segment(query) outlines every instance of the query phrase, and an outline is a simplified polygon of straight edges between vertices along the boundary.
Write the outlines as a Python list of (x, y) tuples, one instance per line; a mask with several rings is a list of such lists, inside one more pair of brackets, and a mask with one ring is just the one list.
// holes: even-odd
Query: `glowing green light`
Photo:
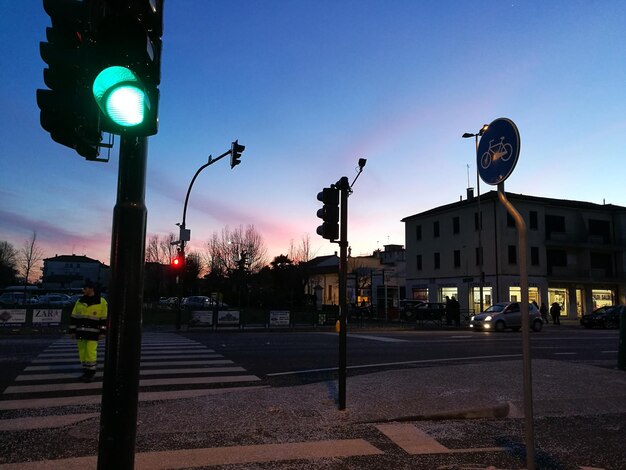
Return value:
[(127, 128), (137, 126), (143, 123), (150, 105), (148, 98), (143, 90), (143, 86), (136, 74), (127, 68), (119, 66), (113, 66), (102, 70), (93, 82), (93, 94), (101, 110), (117, 125)]

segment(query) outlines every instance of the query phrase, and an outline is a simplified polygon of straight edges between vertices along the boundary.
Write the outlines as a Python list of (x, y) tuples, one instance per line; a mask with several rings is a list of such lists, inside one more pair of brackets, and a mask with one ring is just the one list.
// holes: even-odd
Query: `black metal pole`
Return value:
[(340, 247), (339, 284), (340, 329), (339, 334), (339, 359), (338, 382), (338, 392), (339, 410), (344, 410), (346, 407), (346, 386), (347, 364), (347, 283), (347, 249), (348, 245), (347, 234), (347, 220), (348, 206), (347, 202), (350, 189), (347, 177), (342, 177), (338, 183), (340, 191), (340, 239), (339, 243)]
[(111, 254), (111, 279), (109, 303), (108, 331), (106, 346), (97, 468), (101, 470), (115, 469), (124, 470), (134, 468), (134, 462), (141, 345), (141, 329), (147, 210), (145, 204), (145, 184), (147, 153), (147, 137), (123, 137), (121, 137), (117, 200), (113, 215)]

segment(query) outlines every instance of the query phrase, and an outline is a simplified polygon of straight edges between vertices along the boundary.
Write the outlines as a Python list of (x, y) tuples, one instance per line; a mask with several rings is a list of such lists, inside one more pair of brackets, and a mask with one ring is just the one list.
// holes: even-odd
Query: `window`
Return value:
[(422, 239), (422, 226), (420, 225), (418, 225), (415, 227), (416, 231), (416, 240), (419, 241)]
[(537, 247), (531, 247), (531, 265), (535, 266), (539, 266), (539, 248)]
[(458, 216), (457, 217), (453, 217), (453, 234), (458, 234), (460, 231), (460, 220)]
[(461, 257), (460, 250), (454, 250), (454, 266), (455, 268), (459, 268), (461, 264)]
[(517, 264), (517, 247), (514, 245), (509, 245), (508, 248), (508, 263), (513, 265)]
[(434, 252), (434, 269), (439, 269), (440, 267), (440, 253), (436, 252), (435, 254)]
[(610, 221), (597, 220), (589, 219), (589, 235), (592, 236), (601, 238), (607, 244), (610, 240)]
[(433, 225), (433, 235), (435, 238), (439, 237), (440, 233), (439, 226), (439, 221), (435, 221)]
[(538, 228), (538, 215), (537, 211), (530, 211), (529, 216), (529, 225), (530, 229), (537, 230)]
[(507, 227), (515, 227), (515, 221), (513, 217), (510, 213), (507, 212)]
[(546, 233), (548, 235), (553, 232), (565, 232), (565, 216), (546, 215), (545, 219)]
[(476, 265), (481, 265), (482, 263), (482, 247), (480, 248), (478, 247), (475, 249)]
[(419, 253), (416, 257), (416, 269), (419, 271), (423, 270), (422, 269), (422, 255), (420, 254)]
[[(479, 216), (478, 212), (475, 212), (474, 215), (474, 220), (475, 230), (479, 230)], [(480, 226), (482, 229), (482, 218), (481, 216)], [(482, 215), (482, 212), (481, 213)]]

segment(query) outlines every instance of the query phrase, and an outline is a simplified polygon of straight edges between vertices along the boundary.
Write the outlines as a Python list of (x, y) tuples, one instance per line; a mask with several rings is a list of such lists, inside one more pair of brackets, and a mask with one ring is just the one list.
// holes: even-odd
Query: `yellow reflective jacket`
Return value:
[(106, 334), (107, 326), (108, 305), (105, 299), (98, 295), (92, 296), (82, 296), (76, 303), (72, 311), (70, 319), (69, 333), (76, 335), (77, 339), (93, 340), (97, 341), (100, 335)]

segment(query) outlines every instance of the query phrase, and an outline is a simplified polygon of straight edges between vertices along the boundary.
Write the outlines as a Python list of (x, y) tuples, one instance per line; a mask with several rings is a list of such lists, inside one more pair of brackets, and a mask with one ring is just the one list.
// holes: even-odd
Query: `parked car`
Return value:
[(48, 294), (39, 296), (37, 303), (41, 305), (55, 306), (59, 306), (63, 307), (71, 305), (70, 297), (65, 294), (58, 294), (52, 293), (54, 294)]
[(602, 328), (619, 328), (620, 324), (620, 318), (626, 316), (626, 305), (616, 305), (614, 306), (609, 306), (601, 307), (588, 314), (582, 316), (580, 320), (581, 325), (587, 328), (599, 327)]
[(0, 295), (0, 307), (10, 307), (19, 305), (23, 305), (30, 302), (28, 297), (25, 301), (25, 296), (23, 292), (5, 292)]
[(425, 304), (425, 302), (421, 300), (405, 299), (399, 301), (400, 316), (401, 320), (406, 321), (415, 321), (416, 317), (416, 308), (420, 307), (420, 306)]
[[(488, 307), (485, 311), (471, 317), (470, 322), (470, 326), (473, 330), (502, 331), (509, 328), (516, 332), (522, 327), (520, 302), (499, 302)], [(541, 331), (543, 325), (543, 321), (539, 311), (534, 304), (529, 303), (529, 315), (530, 325), (533, 330), (537, 332)]]
[[(187, 308), (206, 309), (211, 309), (215, 307), (215, 300), (207, 296), (190, 296), (182, 300), (182, 306)], [(219, 302), (218, 307), (221, 308), (228, 308), (228, 305), (222, 302)]]

